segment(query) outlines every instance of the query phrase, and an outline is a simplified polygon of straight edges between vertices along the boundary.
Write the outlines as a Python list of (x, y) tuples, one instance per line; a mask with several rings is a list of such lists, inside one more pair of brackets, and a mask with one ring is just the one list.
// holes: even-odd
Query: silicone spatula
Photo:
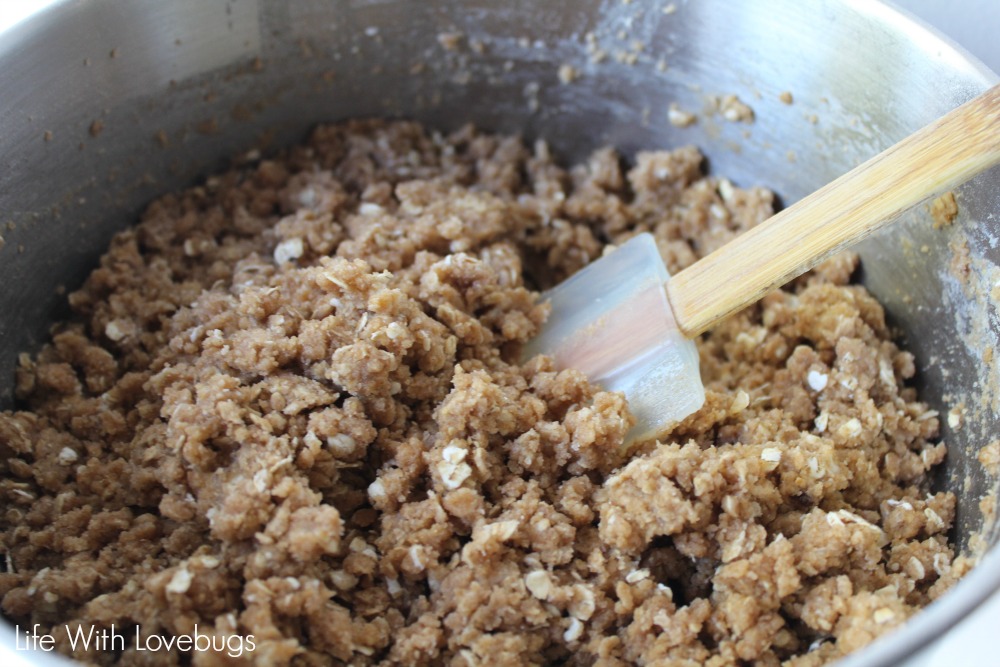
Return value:
[(607, 390), (624, 392), (637, 422), (627, 437), (632, 442), (658, 437), (702, 406), (705, 397), (698, 367), (698, 354), (692, 339), (772, 291), (887, 224), (905, 210), (935, 194), (949, 190), (1000, 161), (1000, 86), (996, 86), (787, 208), (672, 277), (668, 275), (650, 234), (640, 234), (543, 295), (553, 306), (541, 333), (524, 347), (523, 359), (546, 353), (554, 358), (557, 368), (576, 368)]

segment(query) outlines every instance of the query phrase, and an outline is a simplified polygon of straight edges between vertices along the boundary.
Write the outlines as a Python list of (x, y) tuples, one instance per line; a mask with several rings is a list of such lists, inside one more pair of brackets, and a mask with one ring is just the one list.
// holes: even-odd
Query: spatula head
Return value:
[(699, 356), (694, 344), (678, 331), (664, 287), (669, 277), (651, 234), (642, 233), (588, 266), (542, 296), (551, 303), (551, 313), (540, 333), (524, 347), (525, 360), (542, 353), (553, 357), (557, 368), (575, 368), (608, 391), (623, 391), (637, 422), (626, 438), (630, 442), (655, 438), (704, 405), (705, 395), (699, 372)]

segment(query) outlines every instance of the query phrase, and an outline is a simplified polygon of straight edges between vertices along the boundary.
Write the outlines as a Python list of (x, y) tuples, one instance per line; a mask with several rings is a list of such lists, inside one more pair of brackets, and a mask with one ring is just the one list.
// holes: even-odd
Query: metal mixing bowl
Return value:
[[(546, 138), (560, 157), (571, 161), (606, 143), (630, 151), (695, 143), (708, 154), (712, 169), (742, 185), (767, 184), (790, 203), (986, 88), (996, 77), (939, 36), (885, 5), (867, 0), (771, 0), (767, 3), (724, 0), (531, 2), (362, 0), (183, 0), (81, 1), (59, 0), (0, 31), (0, 347), (0, 408), (9, 408), (17, 353), (39, 349), (51, 322), (66, 313), (64, 290), (79, 286), (115, 232), (135, 221), (144, 203), (225, 165), (228, 157), (258, 145), (265, 152), (302, 138), (315, 123), (355, 116), (407, 116), (447, 130), (471, 120), (485, 129)], [(954, 538), (963, 550), (998, 543), (998, 529), (985, 525), (977, 500), (998, 486), (975, 460), (975, 454), (998, 430), (1000, 399), (997, 364), (982, 362), (986, 347), (996, 350), (1000, 321), (989, 291), (1000, 279), (1000, 191), (996, 169), (957, 190), (960, 218), (948, 230), (934, 230), (924, 209), (862, 246), (864, 284), (880, 299), (918, 361), (921, 395), (943, 413), (962, 402), (967, 409), (962, 429), (943, 428), (950, 455), (939, 483), (961, 498)], [(896, 633), (843, 662), (852, 665), (895, 664), (944, 636), (1000, 585), (1000, 556), (995, 546), (976, 569), (949, 594)], [(688, 129), (667, 123), (668, 105), (700, 112), (711, 95), (735, 94), (755, 110), (752, 125), (705, 117)], [(967, 285), (948, 269), (954, 248), (967, 241), (972, 264)], [(570, 65), (581, 75), (569, 85), (559, 82), (559, 66)], [(13, 660), (11, 629), (4, 625), (4, 665)], [(442, 47), (441, 34), (461, 35), (454, 51)], [(595, 63), (587, 34), (608, 54)], [(61, 662), (49, 654), (31, 658), (41, 664)], [(791, 106), (778, 100), (786, 89), (795, 97)]]

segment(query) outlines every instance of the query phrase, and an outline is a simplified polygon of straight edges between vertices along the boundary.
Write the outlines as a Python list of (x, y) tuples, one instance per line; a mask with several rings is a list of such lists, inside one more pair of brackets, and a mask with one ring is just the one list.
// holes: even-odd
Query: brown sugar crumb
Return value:
[(561, 83), (565, 84), (569, 84), (576, 80), (579, 76), (579, 72), (572, 65), (564, 64), (558, 68), (558, 77)]
[(442, 32), (437, 35), (437, 40), (441, 47), (448, 51), (457, 51), (461, 46), (465, 34), (458, 32)]
[(1000, 441), (994, 441), (981, 448), (977, 456), (979, 461), (990, 476), (1000, 476)]
[(118, 47), (114, 47), (109, 53), (109, 58), (114, 59), (118, 58), (120, 52)]
[(694, 124), (698, 120), (695, 114), (683, 110), (675, 103), (671, 103), (668, 109), (668, 120), (670, 124), (676, 127), (688, 127)]
[(948, 267), (951, 274), (959, 281), (964, 284), (967, 283), (970, 274), (972, 270), (971, 261), (971, 251), (967, 239), (962, 238), (953, 241), (948, 245), (951, 252), (951, 256)]
[(751, 107), (742, 102), (736, 95), (725, 95), (719, 103), (719, 110), (721, 114), (727, 121), (736, 122), (752, 123), (754, 119), (754, 113)]
[(46, 130), (43, 134), (43, 139), (45, 142), (49, 142), (53, 140), (54, 136), (53, 132), (50, 130)]
[(89, 128), (89, 132), (91, 136), (95, 138), (99, 136), (104, 129), (104, 125), (102, 121), (98, 120), (94, 120), (91, 124)]
[(355, 121), (316, 128), (307, 143), (268, 159), (256, 151), (200, 185), (150, 203), (138, 226), (118, 234), (99, 266), (69, 299), (74, 312), (37, 356), (21, 355), (16, 380), (19, 410), (0, 414), (3, 570), (0, 574), (0, 607), (8, 620), (55, 634), (58, 651), (92, 664), (179, 664), (189, 659), (174, 649), (145, 654), (72, 649), (67, 629), (142, 627), (143, 634), (253, 635), (251, 659), (263, 664), (437, 665), (442, 664), (819, 664), (835, 660), (897, 626), (947, 590), (970, 566), (948, 544), (956, 497), (931, 491), (934, 468), (946, 457), (937, 415), (915, 397), (913, 357), (893, 342), (882, 308), (864, 288), (850, 283), (858, 256), (843, 254), (725, 322), (698, 341), (707, 403), (659, 442), (641, 443), (626, 456), (621, 446), (632, 421), (625, 400), (540, 357), (519, 364), (519, 349), (547, 317), (537, 294), (638, 232), (651, 232), (674, 273), (772, 215), (773, 194), (706, 175), (697, 149), (640, 152), (630, 167), (609, 148), (568, 169), (554, 162), (547, 146), (463, 128), (444, 136), (411, 122)]
[(947, 414), (947, 420), (948, 426), (954, 430), (958, 430), (961, 429), (965, 421), (965, 414), (966, 410), (963, 403), (950, 408)]
[(997, 514), (997, 497), (995, 493), (991, 493), (982, 497), (979, 504), (980, 510), (983, 517), (984, 524), (987, 526), (991, 526), (996, 522)]
[(790, 106), (793, 102), (793, 94), (789, 91), (784, 91), (779, 94), (779, 100), (783, 103)]
[(930, 210), (933, 221), (933, 229), (939, 229), (950, 226), (954, 221), (958, 214), (958, 208), (954, 193), (952, 191), (948, 191), (933, 200), (930, 206)]

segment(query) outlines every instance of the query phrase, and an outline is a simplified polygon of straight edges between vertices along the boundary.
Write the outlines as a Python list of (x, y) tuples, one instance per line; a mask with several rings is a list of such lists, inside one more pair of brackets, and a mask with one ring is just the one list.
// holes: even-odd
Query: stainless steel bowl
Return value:
[[(692, 143), (706, 151), (713, 169), (741, 184), (765, 184), (791, 202), (991, 85), (997, 77), (942, 38), (888, 6), (867, 0), (774, 0), (741, 4), (726, 0), (533, 2), (361, 0), (185, 0), (79, 1), (61, 0), (0, 31), (0, 357), (0, 407), (10, 407), (16, 354), (42, 345), (50, 322), (64, 313), (64, 289), (79, 285), (115, 232), (136, 220), (143, 203), (224, 165), (228, 157), (256, 146), (266, 151), (301, 138), (317, 122), (367, 115), (412, 117), (447, 130), (471, 120), (487, 129), (547, 138), (559, 156), (573, 160), (606, 143), (630, 151)], [(960, 501), (955, 538), (962, 550), (989, 544), (994, 548), (961, 584), (902, 629), (842, 663), (853, 665), (894, 665), (939, 640), (1000, 586), (997, 526), (985, 526), (977, 500), (998, 485), (975, 460), (976, 451), (1000, 430), (1000, 370), (982, 359), (987, 346), (997, 351), (1000, 319), (989, 293), (1000, 278), (1000, 171), (990, 171), (956, 191), (961, 215), (949, 230), (934, 230), (923, 209), (862, 247), (864, 284), (879, 297), (919, 361), (921, 394), (943, 413), (960, 402), (968, 408), (962, 430), (943, 428), (950, 455), (939, 485), (957, 492)], [(753, 125), (703, 119), (691, 128), (675, 128), (666, 119), (669, 104), (699, 112), (712, 95), (735, 94), (755, 109)], [(972, 271), (964, 285), (947, 270), (955, 243), (969, 245)], [(3, 664), (27, 657), (14, 652), (10, 627), (4, 626)], [(559, 83), (559, 66), (570, 65), (581, 74), (570, 86)], [(460, 36), (454, 51), (441, 46), (441, 34)], [(60, 662), (47, 654), (32, 657), (39, 665)], [(794, 105), (778, 101), (785, 90), (792, 92)], [(608, 55), (595, 63), (593, 42)]]

